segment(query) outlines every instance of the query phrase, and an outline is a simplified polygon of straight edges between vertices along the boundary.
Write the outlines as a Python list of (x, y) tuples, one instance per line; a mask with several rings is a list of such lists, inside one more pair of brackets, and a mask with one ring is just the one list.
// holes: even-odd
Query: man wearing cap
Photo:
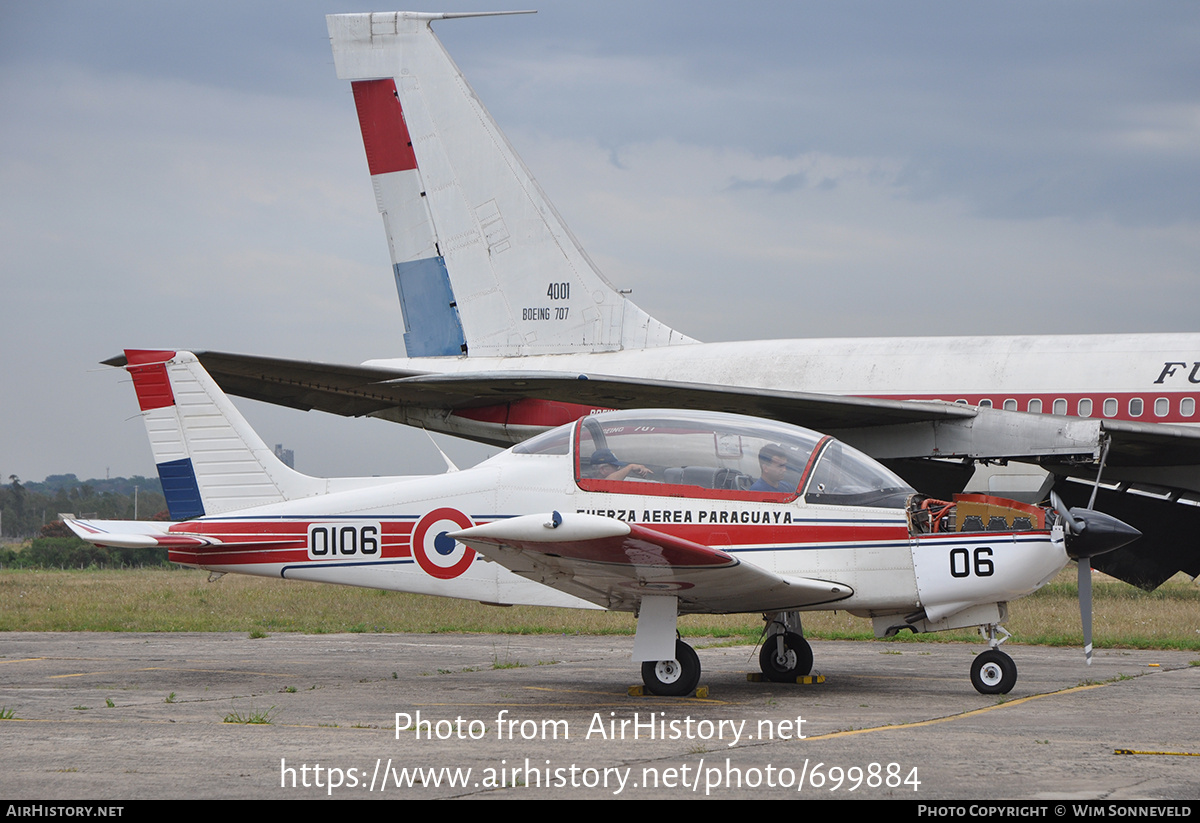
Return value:
[(641, 477), (646, 477), (654, 473), (643, 465), (635, 463), (623, 463), (617, 459), (614, 453), (608, 449), (599, 449), (592, 454), (589, 461), (592, 473), (599, 479), (618, 480), (625, 480), (631, 472)]

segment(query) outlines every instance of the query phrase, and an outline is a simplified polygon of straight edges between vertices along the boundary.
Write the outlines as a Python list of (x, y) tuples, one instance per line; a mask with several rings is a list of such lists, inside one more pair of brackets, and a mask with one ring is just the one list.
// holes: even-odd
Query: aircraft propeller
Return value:
[(1087, 508), (1074, 507), (1068, 510), (1061, 498), (1053, 490), (1050, 496), (1053, 507), (1058, 512), (1067, 535), (1067, 554), (1077, 561), (1080, 609), (1083, 628), (1085, 657), (1088, 665), (1092, 663), (1092, 579), (1090, 558), (1116, 549), (1129, 543), (1141, 536), (1141, 532), (1116, 518), (1091, 508), (1095, 498), (1094, 492)]

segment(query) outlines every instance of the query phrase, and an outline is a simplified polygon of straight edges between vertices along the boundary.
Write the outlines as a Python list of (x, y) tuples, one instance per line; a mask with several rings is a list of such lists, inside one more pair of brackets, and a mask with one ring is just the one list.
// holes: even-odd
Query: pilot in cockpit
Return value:
[(623, 463), (617, 459), (614, 453), (608, 449), (599, 449), (591, 455), (589, 462), (589, 475), (599, 479), (616, 480), (624, 480), (632, 473), (644, 478), (654, 473), (644, 465), (636, 463)]
[(786, 487), (785, 476), (788, 470), (788, 455), (780, 446), (773, 444), (768, 444), (763, 446), (759, 453), (760, 477), (755, 483), (750, 486), (750, 491), (782, 493), (791, 493), (794, 489)]

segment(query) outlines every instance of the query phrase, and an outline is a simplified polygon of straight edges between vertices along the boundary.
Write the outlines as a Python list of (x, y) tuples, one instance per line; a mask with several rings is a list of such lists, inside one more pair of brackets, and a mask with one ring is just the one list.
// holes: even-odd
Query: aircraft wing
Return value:
[(734, 554), (698, 544), (642, 526), (596, 515), (555, 512), (501, 520), (448, 534), (515, 573), (609, 609), (633, 611), (643, 596), (671, 594), (678, 598), (680, 612), (729, 613), (783, 610), (836, 602), (854, 594), (850, 586), (837, 582), (779, 575), (739, 559)]
[(767, 389), (761, 389), (568, 372), (491, 372), (414, 375), (390, 381), (398, 392), (442, 391), (449, 397), (468, 397), (495, 403), (531, 398), (615, 409), (638, 408), (692, 408), (762, 417), (788, 422), (822, 431), (835, 428), (971, 418), (975, 411), (955, 404), (897, 401)]
[[(197, 352), (196, 357), (225, 393), (302, 410), (318, 410), (346, 416), (365, 416), (400, 407), (434, 411), (460, 411), (535, 399), (609, 408), (684, 407), (722, 411), (771, 418), (824, 431), (828, 429), (973, 418), (977, 411), (960, 405), (839, 396), (778, 390), (753, 389), (564, 372), (531, 372), (497, 371), (461, 374), (429, 373), (367, 366), (334, 364), (218, 352)], [(104, 360), (103, 364), (122, 368), (127, 361), (123, 355)]]
[[(195, 355), (225, 393), (306, 411), (314, 409), (344, 416), (366, 416), (400, 404), (394, 392), (383, 392), (375, 387), (397, 378), (414, 376), (421, 373), (389, 369), (214, 352), (202, 352)], [(427, 397), (415, 395), (406, 399), (406, 404), (438, 406), (445, 398), (439, 395)], [(124, 354), (102, 361), (105, 366), (124, 367), (127, 361)]]
[[(502, 446), (512, 445), (547, 427), (574, 419), (592, 408), (690, 408), (745, 414), (783, 421), (829, 433), (881, 460), (935, 457), (1016, 459), (1071, 458), (1093, 459), (1100, 453), (1101, 421), (977, 408), (951, 403), (847, 396), (567, 372), (492, 371), (468, 373), (426, 373), (374, 366), (350, 366), (202, 351), (196, 357), (226, 393), (303, 410), (315, 409), (345, 416), (375, 416)], [(567, 404), (557, 419), (523, 417), (531, 404)], [(116, 366), (124, 365), (121, 356), (103, 362)]]
[(1147, 466), (1162, 467), (1200, 464), (1200, 429), (1194, 427), (1159, 423), (1146, 423), (1124, 420), (1101, 420), (1101, 428), (1112, 439), (1106, 464), (1121, 467)]
[[(305, 410), (315, 409), (345, 416), (377, 415), (400, 407), (442, 413), (499, 406), (533, 399), (608, 408), (682, 407), (746, 414), (800, 425), (835, 435), (879, 459), (914, 457), (1030, 458), (1047, 465), (1080, 457), (1097, 458), (1103, 437), (1110, 439), (1107, 467), (1192, 467), (1200, 463), (1200, 428), (1166, 424), (1069, 417), (970, 407), (952, 403), (894, 400), (564, 372), (493, 371), (461, 374), (429, 373), (377, 367), (343, 365), (204, 351), (196, 356), (224, 391), (243, 397)], [(1180, 477), (1162, 486), (1200, 492), (1200, 478)], [(117, 367), (125, 363), (121, 356), (103, 362)]]

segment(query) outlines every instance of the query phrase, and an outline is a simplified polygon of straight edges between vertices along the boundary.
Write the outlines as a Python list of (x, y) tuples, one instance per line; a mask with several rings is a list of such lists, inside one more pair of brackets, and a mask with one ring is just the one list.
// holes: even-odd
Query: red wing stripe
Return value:
[(626, 564), (639, 567), (712, 568), (739, 564), (738, 560), (725, 552), (634, 524), (629, 524), (629, 535), (590, 538), (572, 541), (549, 542), (510, 538), (473, 536), (470, 541), (517, 548), (531, 553), (559, 557), (582, 562)]

